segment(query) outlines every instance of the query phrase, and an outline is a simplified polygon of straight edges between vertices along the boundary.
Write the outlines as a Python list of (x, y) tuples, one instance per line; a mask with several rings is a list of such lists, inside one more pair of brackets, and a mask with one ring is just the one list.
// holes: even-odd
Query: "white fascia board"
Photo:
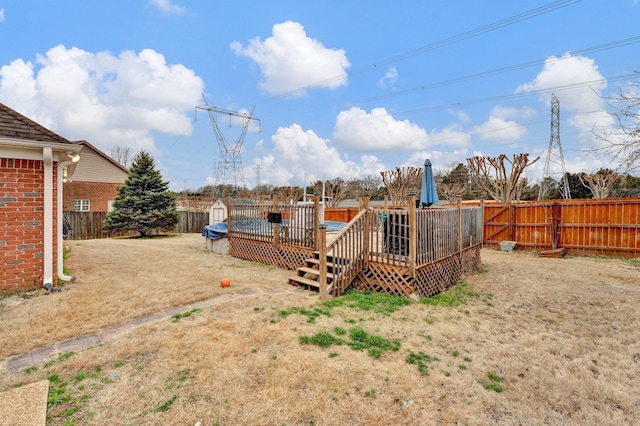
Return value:
[(79, 154), (83, 145), (68, 143), (35, 141), (0, 137), (0, 157), (34, 160), (43, 160), (42, 150), (46, 147), (51, 148), (53, 154), (53, 161), (65, 161), (67, 157), (66, 153)]

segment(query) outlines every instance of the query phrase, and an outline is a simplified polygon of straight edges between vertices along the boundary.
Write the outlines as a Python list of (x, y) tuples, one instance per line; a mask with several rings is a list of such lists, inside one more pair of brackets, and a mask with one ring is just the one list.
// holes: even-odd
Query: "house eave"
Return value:
[(20, 158), (37, 160), (42, 158), (42, 148), (51, 148), (54, 155), (53, 161), (65, 161), (67, 158), (66, 153), (74, 155), (79, 154), (82, 148), (81, 144), (53, 142), (36, 141), (21, 139), (9, 138), (0, 136), (0, 156)]

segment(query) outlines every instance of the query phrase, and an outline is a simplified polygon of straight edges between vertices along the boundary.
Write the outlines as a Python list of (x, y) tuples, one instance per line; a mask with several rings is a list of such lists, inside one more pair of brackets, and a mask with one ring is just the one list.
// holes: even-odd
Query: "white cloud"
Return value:
[(457, 111), (449, 110), (448, 112), (452, 115), (456, 117), (461, 123), (466, 124), (471, 122), (471, 119), (469, 115), (463, 111)]
[[(293, 184), (300, 184), (317, 180), (325, 180), (340, 177), (347, 180), (360, 176), (362, 170), (355, 162), (342, 158), (337, 150), (332, 146), (328, 140), (320, 138), (311, 130), (304, 131), (299, 124), (293, 124), (288, 127), (280, 127), (271, 139), (274, 145), (272, 154), (265, 156), (261, 159), (263, 177), (269, 180), (270, 184), (278, 186)], [(368, 171), (376, 161), (368, 157), (364, 159)]]
[(474, 133), (478, 134), (482, 140), (490, 140), (500, 142), (513, 142), (518, 140), (527, 133), (527, 128), (508, 118), (526, 118), (535, 112), (530, 108), (519, 109), (496, 106), (492, 111), (488, 120), (481, 125), (474, 128)]
[(426, 131), (417, 125), (406, 120), (400, 121), (394, 119), (392, 115), (387, 112), (385, 108), (373, 108), (370, 114), (356, 106), (348, 110), (340, 112), (336, 119), (333, 135), (335, 143), (339, 146), (353, 150), (366, 151), (385, 151), (408, 150), (416, 149), (428, 145), (428, 139)]
[(158, 9), (163, 13), (167, 15), (182, 14), (186, 12), (186, 9), (171, 2), (171, 0), (149, 0), (149, 4)]
[(4, 22), (5, 20), (5, 16), (4, 9), (0, 9), (0, 23)]
[(162, 54), (146, 49), (137, 54), (131, 51), (124, 51), (117, 57), (108, 52), (91, 53), (74, 47), (68, 49), (59, 44), (43, 55), (39, 55), (35, 63), (18, 59), (0, 68), (0, 98), (11, 107), (70, 140), (85, 139), (103, 149), (118, 146), (131, 146), (135, 149), (145, 148), (151, 151), (155, 149), (152, 131), (180, 135), (190, 135), (192, 130), (190, 117), (186, 113), (196, 105), (204, 87), (202, 80), (192, 71), (181, 65), (169, 65)]
[(260, 68), (262, 75), (261, 88), (272, 95), (287, 94), (291, 96), (303, 96), (309, 87), (326, 87), (332, 89), (345, 85), (347, 81), (346, 69), (351, 66), (343, 49), (328, 49), (318, 40), (308, 37), (302, 25), (296, 22), (289, 21), (273, 26), (272, 36), (262, 41), (258, 38), (252, 39), (245, 48), (240, 42), (234, 41), (230, 46), (236, 55), (248, 57), (257, 63)]
[(462, 130), (459, 126), (454, 124), (444, 128), (441, 130), (433, 130), (428, 134), (430, 142), (430, 145), (439, 145), (449, 147), (465, 147), (469, 145), (471, 141), (471, 137), (469, 133)]
[(369, 176), (374, 176), (379, 177), (381, 171), (387, 170), (388, 168), (381, 159), (373, 155), (363, 155), (361, 158), (361, 162), (360, 179)]
[[(583, 56), (573, 56), (568, 53), (559, 58), (552, 56), (546, 60), (542, 70), (532, 81), (518, 87), (516, 92), (548, 91), (539, 97), (549, 105), (550, 97), (548, 90), (558, 88), (554, 93), (560, 102), (561, 118), (564, 112), (569, 112), (568, 123), (580, 132), (579, 141), (585, 145), (594, 144), (592, 129), (596, 127), (608, 126), (613, 124), (613, 119), (605, 109), (605, 103), (601, 95), (607, 86), (607, 80), (600, 72), (594, 60)], [(570, 87), (584, 83), (579, 87)]]
[[(0, 97), (3, 103), (20, 111), (21, 106), (26, 113), (26, 107), (30, 105), (33, 98), (37, 92), (33, 75), (33, 64), (20, 59), (16, 59), (9, 64), (0, 67)], [(41, 124), (46, 126), (45, 122)]]
[(432, 163), (434, 170), (446, 170), (450, 164), (467, 164), (466, 160), (468, 151), (465, 147), (460, 149), (446, 152), (437, 150), (426, 151), (426, 150), (413, 153), (402, 166), (409, 166), (422, 168), (426, 159), (430, 159)]
[(466, 146), (469, 142), (469, 135), (462, 131), (456, 125), (428, 133), (418, 125), (407, 120), (395, 120), (392, 115), (387, 112), (385, 108), (373, 108), (370, 113), (354, 106), (350, 110), (340, 112), (336, 119), (333, 135), (335, 144), (342, 148), (359, 151), (410, 151), (420, 149), (439, 144), (450, 146)]
[[(552, 56), (546, 60), (542, 70), (534, 80), (519, 87), (516, 92), (528, 92), (558, 88), (556, 95), (560, 100), (563, 108), (579, 111), (590, 111), (602, 107), (603, 103), (600, 93), (607, 87), (607, 82), (600, 72), (594, 60), (583, 56), (572, 56), (568, 53), (559, 58)], [(581, 83), (590, 83), (585, 86), (563, 89)], [(541, 95), (541, 99), (548, 100), (551, 96), (547, 93)]]
[(395, 88), (395, 84), (398, 78), (398, 74), (397, 70), (395, 66), (390, 66), (386, 73), (378, 82), (378, 86), (383, 89), (388, 88)]

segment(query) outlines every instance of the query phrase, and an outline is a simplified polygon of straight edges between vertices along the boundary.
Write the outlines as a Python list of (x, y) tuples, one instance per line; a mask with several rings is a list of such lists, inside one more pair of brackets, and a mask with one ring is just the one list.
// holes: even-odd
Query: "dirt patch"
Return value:
[[(464, 278), (469, 290), (462, 305), (447, 307), (412, 303), (389, 315), (345, 306), (332, 308), (311, 322), (305, 313), (321, 307), (315, 298), (262, 294), (233, 299), (177, 320), (145, 324), (125, 337), (25, 373), (1, 377), (0, 390), (57, 374), (76, 409), (70, 417), (78, 424), (287, 424), (291, 425), (396, 424), (633, 424), (640, 415), (640, 269), (637, 261), (589, 257), (539, 258), (533, 253), (482, 250), (482, 269)], [(0, 348), (4, 357), (174, 306), (181, 306), (228, 292), (254, 288), (283, 288), (290, 272), (207, 252), (203, 237), (186, 235), (174, 238), (147, 240), (100, 240), (71, 243), (69, 266), (79, 278), (65, 292), (31, 298), (18, 306), (2, 308), (0, 319), (8, 332), (0, 335)], [(379, 359), (344, 345), (321, 346), (301, 343), (301, 337), (324, 333), (339, 336), (338, 330), (351, 331), (357, 327), (380, 338), (399, 340), (400, 350), (383, 352)], [(232, 287), (221, 289), (220, 278), (231, 278)], [(65, 419), (57, 416), (51, 424), (63, 424)], [(419, 370), (417, 360), (424, 360), (425, 370)]]

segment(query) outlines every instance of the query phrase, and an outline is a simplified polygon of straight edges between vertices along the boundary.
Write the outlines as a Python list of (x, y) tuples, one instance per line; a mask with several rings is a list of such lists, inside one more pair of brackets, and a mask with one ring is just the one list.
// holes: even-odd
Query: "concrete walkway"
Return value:
[(2, 362), (0, 366), (0, 373), (13, 374), (35, 365), (40, 365), (55, 359), (60, 355), (70, 351), (78, 352), (125, 335), (141, 325), (170, 318), (176, 314), (185, 312), (192, 309), (203, 309), (239, 298), (263, 294), (292, 294), (304, 297), (309, 297), (314, 293), (293, 287), (289, 289), (271, 289), (267, 290), (253, 289), (247, 289), (234, 293), (227, 294), (185, 306), (171, 308), (158, 313), (135, 318), (120, 325), (106, 329), (94, 334), (81, 336), (58, 342), (51, 346), (34, 350), (24, 354), (11, 357)]

